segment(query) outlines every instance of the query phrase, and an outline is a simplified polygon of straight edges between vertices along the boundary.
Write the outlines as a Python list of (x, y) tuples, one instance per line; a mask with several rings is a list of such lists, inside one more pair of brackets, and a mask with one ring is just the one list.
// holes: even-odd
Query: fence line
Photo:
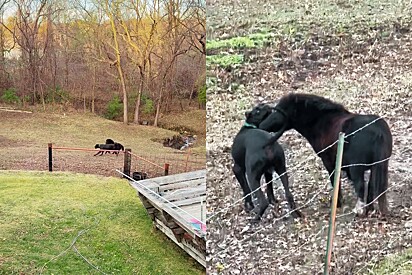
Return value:
[(165, 168), (155, 163), (145, 159), (145, 158), (139, 156), (129, 151), (126, 152), (133, 156), (150, 164), (158, 168), (163, 169)]
[[(268, 182), (266, 182), (259, 187), (235, 202), (222, 210), (216, 212), (207, 218), (206, 221), (208, 221), (214, 217), (218, 214), (228, 210), (233, 207), (238, 203), (259, 190), (264, 187), (278, 179), (282, 176), (289, 172), (286, 171), (277, 177)], [(358, 132), (369, 126), (379, 120), (387, 116), (381, 116), (368, 123), (345, 136), (345, 138), (349, 136), (353, 135)], [(338, 142), (338, 139), (323, 149), (317, 152), (314, 153), (319, 156), (319, 154), (323, 153), (323, 152), (332, 147)], [(289, 169), (295, 169), (295, 171), (297, 171), (297, 167), (301, 167), (304, 163), (311, 159), (310, 158), (309, 156), (308, 158), (300, 163)], [(331, 175), (329, 175), (330, 179)], [(347, 167), (342, 167), (345, 168)], [(334, 170), (332, 173), (333, 174)], [(291, 175), (293, 174), (288, 174)]]
[(106, 152), (120, 152), (124, 153), (123, 151), (117, 150), (98, 149), (81, 148), (69, 147), (54, 147), (53, 145), (52, 149), (54, 150), (71, 151), (92, 151), (97, 152), (101, 151)]
[[(208, 221), (219, 214), (228, 210), (242, 201), (248, 196), (265, 186), (280, 178), (282, 176), (288, 172), (285, 172), (270, 181), (263, 184), (258, 188), (252, 192), (238, 200), (221, 210), (214, 213), (205, 220)], [(290, 211), (278, 218), (273, 221), (274, 222), (281, 220), (289, 215), (295, 211), (299, 210), (305, 207), (313, 201), (323, 190), (321, 190), (314, 194), (304, 205)], [(341, 168), (346, 168), (356, 166), (372, 166), (376, 164), (388, 161), (391, 157), (386, 158), (372, 163), (367, 164), (363, 163), (351, 164), (343, 166)], [(386, 193), (393, 188), (397, 186), (402, 186), (401, 182), (402, 183), (408, 179), (404, 179), (404, 180), (388, 188), (368, 204), (364, 204), (361, 208), (364, 208), (374, 203), (381, 196)], [(378, 117), (378, 118), (360, 128), (345, 136), (348, 137), (355, 134), (360, 131), (384, 117)], [(241, 240), (236, 242), (237, 246), (240, 243), (248, 240), (265, 229), (265, 227), (260, 228), (249, 236)], [(332, 147), (339, 141), (337, 140), (315, 154), (318, 155), (323, 152)], [(218, 255), (223, 253), (230, 249), (230, 245), (229, 247), (225, 249), (215, 253), (210, 257), (213, 259)], [(289, 169), (295, 169), (297, 172), (297, 167), (301, 167), (304, 163), (308, 161), (310, 157)], [(341, 218), (350, 214), (353, 214), (352, 210), (351, 212), (345, 213), (338, 216), (335, 218)], [(326, 225), (321, 228), (321, 229), (315, 236), (319, 235), (323, 231)], [(335, 172), (335, 169), (329, 174), (329, 180)], [(303, 247), (303, 244), (299, 248)], [(291, 173), (290, 176), (294, 174)]]
[[(190, 171), (194, 169), (203, 169), (206, 164), (206, 158), (202, 159), (202, 157), (194, 154), (189, 150), (184, 153), (182, 152), (173, 152), (161, 154), (145, 154), (139, 155), (129, 151), (128, 151), (127, 147), (125, 151), (101, 149), (97, 149), (73, 147), (55, 146), (50, 142), (48, 146), (49, 152), (49, 170), (51, 173), (56, 163), (61, 163), (65, 161), (64, 155), (55, 154), (60, 157), (55, 160), (52, 151), (54, 150), (62, 152), (63, 151), (101, 152), (116, 153), (117, 157), (119, 153), (123, 153), (124, 157), (132, 157), (139, 161), (135, 162), (132, 162), (132, 167), (138, 171), (142, 169), (141, 164), (143, 163), (143, 169), (150, 175), (157, 176), (167, 174), (173, 174)], [(126, 163), (122, 164), (124, 171), (129, 173), (130, 171), (124, 168), (130, 163)], [(89, 165), (94, 166), (94, 170), (99, 169), (90, 162)], [(78, 167), (74, 167), (77, 171), (82, 169)], [(165, 171), (163, 173), (156, 172), (159, 170)], [(109, 164), (103, 164), (106, 169)], [(157, 163), (161, 161), (161, 165)], [(139, 166), (135, 165), (139, 162)], [(62, 169), (61, 164), (59, 169)], [(120, 166), (115, 167), (120, 169)], [(99, 164), (101, 161), (99, 158)]]
[[(273, 220), (272, 224), (276, 222), (281, 220), (289, 215), (293, 212), (297, 210), (299, 210), (303, 208), (316, 198), (321, 192), (322, 191), (318, 191), (313, 197), (302, 206), (292, 211), (290, 211), (278, 218)], [(364, 208), (375, 202), (378, 198), (387, 192), (395, 187), (399, 187), (403, 186), (408, 179), (405, 179), (400, 182), (388, 188), (378, 196), (371, 202), (362, 206), (361, 208)], [(252, 238), (254, 236), (266, 229), (265, 227), (262, 227), (250, 235), (245, 238), (236, 242), (237, 245)], [(230, 249), (230, 247), (227, 248), (221, 251), (214, 253), (210, 258), (214, 258)], [(335, 218), (341, 218), (345, 216), (351, 215), (355, 214), (351, 211), (350, 212), (339, 215)], [(325, 229), (323, 228), (329, 225), (323, 225), (325, 226), (320, 229), (321, 232)], [(320, 235), (319, 231), (318, 233), (314, 235)], [(303, 245), (299, 247), (299, 250), (302, 246), (303, 248)]]

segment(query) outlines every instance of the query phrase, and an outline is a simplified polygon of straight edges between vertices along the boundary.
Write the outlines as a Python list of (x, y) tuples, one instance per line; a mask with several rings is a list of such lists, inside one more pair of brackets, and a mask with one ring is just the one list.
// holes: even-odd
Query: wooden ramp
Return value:
[(206, 170), (200, 170), (192, 172), (178, 174), (139, 181), (130, 181), (131, 186), (137, 190), (139, 196), (149, 215), (158, 229), (165, 233), (171, 239), (191, 256), (204, 266), (206, 266), (206, 227), (205, 223), (206, 211)]

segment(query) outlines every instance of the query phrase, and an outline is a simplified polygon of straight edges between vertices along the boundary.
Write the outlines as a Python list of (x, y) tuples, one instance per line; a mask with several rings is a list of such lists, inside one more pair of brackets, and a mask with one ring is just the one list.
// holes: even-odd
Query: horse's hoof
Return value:
[(303, 214), (298, 210), (296, 210), (291, 213), (291, 214), (293, 218), (303, 218)]
[(274, 198), (269, 198), (268, 200), (269, 204), (275, 205), (278, 204), (278, 200)]
[(260, 223), (261, 219), (261, 216), (257, 214), (253, 219), (252, 217), (251, 223), (254, 224)]
[(245, 202), (245, 206), (244, 204), (246, 212), (250, 212), (251, 211), (255, 208), (253, 203), (251, 202)]
[(365, 208), (366, 203), (365, 205), (365, 203), (358, 199), (358, 200), (354, 209), (353, 208), (353, 212), (357, 215), (355, 216), (361, 217), (365, 217), (367, 213), (366, 209)]

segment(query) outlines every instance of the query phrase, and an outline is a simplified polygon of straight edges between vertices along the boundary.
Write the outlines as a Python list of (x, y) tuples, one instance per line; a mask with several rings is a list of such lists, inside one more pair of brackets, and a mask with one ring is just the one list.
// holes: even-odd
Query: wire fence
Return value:
[[(106, 176), (118, 176), (117, 170), (125, 171), (126, 165), (129, 165), (126, 170), (131, 176), (135, 172), (146, 174), (148, 178), (181, 173), (197, 170), (205, 169), (206, 163), (206, 157), (200, 155), (194, 154), (189, 150), (184, 152), (156, 154), (141, 152), (137, 154), (127, 149), (123, 151), (104, 150), (84, 148), (60, 147), (49, 144), (49, 155), (48, 157), (49, 171), (66, 171), (91, 174), (96, 174)], [(125, 158), (129, 158), (127, 164)]]
[[(232, 208), (242, 203), (246, 197), (250, 196), (260, 189), (265, 188), (268, 184), (280, 179), (280, 177), (287, 173), (290, 178), (305, 165), (304, 164), (311, 160), (313, 158), (310, 156), (293, 167), (289, 167), (287, 172), (276, 176), (269, 182), (262, 183), (260, 187), (249, 194), (242, 197), (222, 209), (208, 214), (206, 221), (210, 222), (213, 219), (215, 219), (223, 213), (227, 213)], [(330, 181), (321, 188), (304, 203), (295, 209), (288, 211), (281, 216), (271, 221), (271, 225), (291, 215), (295, 211), (305, 208), (312, 204), (319, 195), (327, 190), (330, 185)], [(361, 205), (362, 210), (375, 202), (383, 195), (394, 188), (403, 186), (407, 183), (408, 177), (399, 182), (392, 185), (388, 188), (371, 202), (366, 204)], [(344, 168), (359, 166), (367, 166), (369, 167), (382, 162), (389, 161), (391, 157), (386, 158), (372, 163), (357, 163), (347, 164), (341, 167)], [(240, 240), (237, 239), (233, 241), (233, 245), (239, 246), (239, 244), (249, 240), (254, 236), (266, 229), (263, 225), (262, 227), (246, 237)], [(208, 260), (216, 259), (219, 255), (224, 253), (233, 247), (229, 246), (208, 256)], [(346, 137), (353, 135), (379, 120), (384, 118), (380, 117), (345, 136)], [(336, 145), (338, 141), (337, 140), (316, 153), (317, 156)], [(353, 210), (336, 216), (336, 219), (342, 219), (342, 218), (354, 214)], [(322, 233), (328, 225), (326, 223), (319, 231), (312, 234), (312, 237), (317, 237), (322, 234)], [(296, 249), (292, 250), (288, 255), (292, 255), (294, 250), (300, 249), (304, 246), (311, 243), (310, 238)], [(329, 179), (334, 175), (335, 171), (332, 171), (329, 175)], [(278, 186), (274, 191), (283, 187)], [(288, 257), (287, 254), (284, 258)]]

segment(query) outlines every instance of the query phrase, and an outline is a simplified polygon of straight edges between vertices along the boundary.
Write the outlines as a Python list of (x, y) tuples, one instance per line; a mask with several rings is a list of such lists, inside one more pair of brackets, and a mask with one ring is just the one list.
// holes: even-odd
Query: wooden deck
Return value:
[(206, 170), (199, 170), (197, 171), (143, 180), (130, 182), (131, 186), (137, 190), (139, 196), (149, 215), (158, 229), (164, 233), (191, 256), (204, 266), (206, 266), (206, 228), (205, 224), (206, 214)]

